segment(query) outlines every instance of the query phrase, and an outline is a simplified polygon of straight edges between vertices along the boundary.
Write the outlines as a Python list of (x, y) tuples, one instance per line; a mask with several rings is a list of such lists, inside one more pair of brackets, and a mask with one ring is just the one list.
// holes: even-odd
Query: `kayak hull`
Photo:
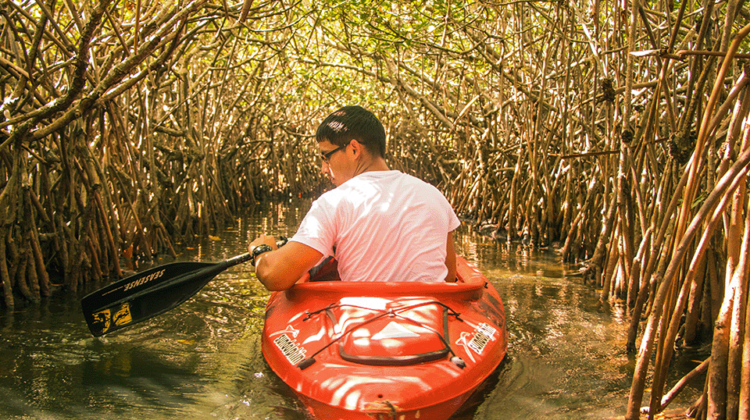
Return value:
[(427, 419), (434, 420), (447, 419), (461, 407), (483, 381), (491, 374), (504, 358), (507, 350), (507, 332), (502, 301), (494, 288), (479, 271), (459, 256), (457, 262), (458, 283), (423, 283), (304, 281), (285, 291), (273, 293), (268, 303), (262, 341), (263, 354), (272, 369), (295, 393), (315, 419)]
[(385, 404), (381, 407), (376, 407), (366, 412), (358, 412), (329, 405), (311, 398), (298, 394), (297, 395), (315, 420), (390, 420), (394, 418), (401, 420), (448, 420), (465, 402), (471, 394), (471, 392), (464, 395), (430, 406), (419, 409), (409, 410), (403, 410), (398, 407), (392, 406)]

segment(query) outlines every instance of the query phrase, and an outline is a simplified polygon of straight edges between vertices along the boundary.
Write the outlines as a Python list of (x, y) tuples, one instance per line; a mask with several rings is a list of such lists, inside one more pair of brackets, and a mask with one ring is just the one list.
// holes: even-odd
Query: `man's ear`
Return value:
[(364, 151), (364, 145), (363, 145), (359, 142), (358, 141), (353, 139), (350, 144), (351, 144), (354, 155), (355, 158), (361, 156)]

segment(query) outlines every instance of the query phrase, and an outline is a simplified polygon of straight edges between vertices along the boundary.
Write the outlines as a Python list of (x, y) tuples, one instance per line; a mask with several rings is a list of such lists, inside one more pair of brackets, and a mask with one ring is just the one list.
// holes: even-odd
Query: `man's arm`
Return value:
[(250, 244), (250, 249), (262, 243), (270, 245), (274, 250), (261, 254), (256, 258), (255, 265), (256, 276), (269, 291), (287, 290), (321, 259), (323, 255), (318, 251), (306, 245), (291, 241), (284, 246), (277, 249), (273, 236), (262, 235)]
[(445, 263), (448, 269), (448, 273), (445, 280), (447, 282), (456, 282), (456, 256), (453, 239), (453, 232), (449, 232), (447, 237), (447, 241), (446, 250), (447, 251)]

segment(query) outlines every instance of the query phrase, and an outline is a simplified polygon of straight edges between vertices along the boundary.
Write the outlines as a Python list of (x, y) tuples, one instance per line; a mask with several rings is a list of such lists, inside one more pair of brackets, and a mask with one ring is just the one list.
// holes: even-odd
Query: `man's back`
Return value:
[(376, 171), (360, 174), (322, 196), (316, 201), (292, 240), (308, 245), (326, 256), (333, 255), (334, 246), (341, 278), (346, 281), (443, 281), (448, 273), (445, 263), (447, 234), (459, 226), (459, 222), (448, 202), (439, 191), (430, 185), (416, 178), (397, 171)]

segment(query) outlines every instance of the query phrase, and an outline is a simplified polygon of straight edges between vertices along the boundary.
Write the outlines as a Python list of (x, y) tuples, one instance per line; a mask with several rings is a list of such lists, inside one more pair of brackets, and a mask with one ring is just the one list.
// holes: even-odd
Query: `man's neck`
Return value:
[(357, 167), (355, 176), (367, 172), (382, 171), (386, 171), (390, 170), (387, 164), (383, 158), (379, 157), (378, 158), (364, 159)]

